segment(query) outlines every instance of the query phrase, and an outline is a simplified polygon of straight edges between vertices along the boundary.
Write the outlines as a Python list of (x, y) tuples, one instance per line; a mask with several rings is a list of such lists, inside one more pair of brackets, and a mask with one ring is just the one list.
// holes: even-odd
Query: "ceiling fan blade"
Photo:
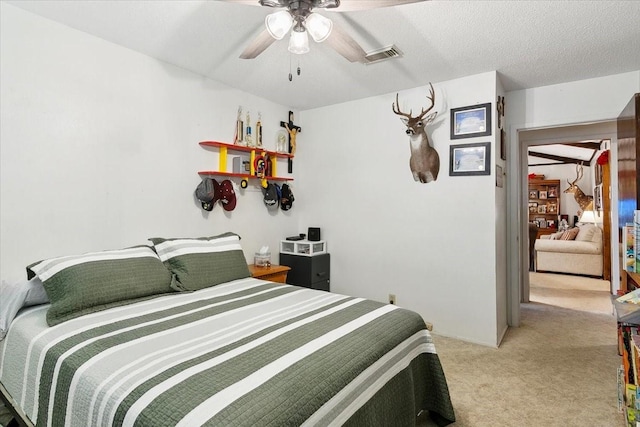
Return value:
[(271, 45), (275, 40), (268, 32), (265, 28), (255, 39), (253, 39), (240, 55), (240, 59), (254, 59)]
[(365, 10), (384, 7), (395, 6), (406, 4), (422, 2), (428, 0), (341, 0), (340, 7), (333, 9), (324, 9), (327, 11), (331, 11), (344, 12)]
[(261, 6), (259, 2), (259, 0), (217, 0), (220, 1), (224, 1), (224, 2), (240, 4), (244, 5)]
[(328, 44), (342, 56), (351, 62), (358, 62), (365, 63), (367, 62), (365, 58), (366, 53), (360, 45), (347, 33), (334, 23), (332, 31), (330, 35), (325, 42)]

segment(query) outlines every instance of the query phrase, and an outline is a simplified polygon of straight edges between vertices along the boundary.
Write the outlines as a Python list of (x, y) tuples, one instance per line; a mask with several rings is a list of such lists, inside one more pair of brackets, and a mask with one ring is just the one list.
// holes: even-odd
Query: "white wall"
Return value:
[[(392, 110), (395, 93), (302, 112), (304, 141), (298, 145), (299, 163), (299, 182), (304, 188), (298, 199), (305, 207), (300, 216), (302, 226), (320, 226), (332, 257), (331, 286), (333, 291), (385, 301), (390, 293), (396, 294), (398, 305), (417, 311), (428, 321), (433, 322), (437, 333), (489, 345), (496, 345), (498, 335), (507, 325), (496, 326), (496, 265), (505, 263), (496, 261), (496, 210), (498, 205), (495, 187), (496, 136), (458, 140), (452, 143), (491, 142), (491, 176), (449, 177), (449, 108), (492, 102), (495, 110), (496, 90), (496, 73), (492, 72), (434, 84), (438, 117), (427, 131), (440, 157), (440, 171), (437, 181), (426, 184), (414, 182), (409, 166), (409, 139), (405, 132), (406, 128)], [(428, 86), (399, 92), (400, 109), (418, 111), (427, 104)]]
[(268, 213), (258, 187), (252, 186), (239, 195), (236, 209), (228, 213), (218, 206), (208, 214), (200, 208), (192, 193), (201, 179), (196, 172), (217, 167), (217, 152), (200, 148), (198, 141), (213, 139), (231, 142), (238, 105), (251, 109), (253, 121), (262, 112), (266, 146), (273, 149), (280, 120), (288, 118), (288, 108), (223, 85), (2, 3), (1, 7), (0, 154), (0, 233), (1, 237), (0, 260), (2, 280), (23, 279), (25, 265), (43, 258), (147, 243), (146, 238), (211, 235), (230, 230), (241, 234), (245, 254), (250, 261), (256, 249), (265, 244), (271, 245), (276, 261), (278, 240), (297, 231), (297, 204), (288, 212)]

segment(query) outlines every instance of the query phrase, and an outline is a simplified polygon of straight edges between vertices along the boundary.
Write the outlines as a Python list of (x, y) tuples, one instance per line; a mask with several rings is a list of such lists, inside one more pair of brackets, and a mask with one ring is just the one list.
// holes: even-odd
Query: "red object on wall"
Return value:
[(597, 164), (602, 165), (609, 163), (609, 150), (602, 152), (601, 154), (598, 158), (597, 160)]

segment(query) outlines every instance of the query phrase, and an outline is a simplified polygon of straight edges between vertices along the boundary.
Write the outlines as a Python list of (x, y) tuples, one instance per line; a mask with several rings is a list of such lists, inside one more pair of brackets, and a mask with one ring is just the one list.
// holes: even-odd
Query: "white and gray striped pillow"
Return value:
[(250, 273), (240, 243), (240, 236), (234, 233), (225, 233), (217, 236), (198, 238), (151, 238), (155, 249), (160, 258), (173, 274), (172, 286), (177, 290), (184, 291), (193, 291), (238, 279), (250, 277)]
[(27, 267), (27, 272), (29, 280), (36, 275), (42, 280), (44, 287), (51, 302), (51, 306), (47, 313), (47, 323), (51, 326), (82, 315), (166, 293), (173, 292), (171, 285), (172, 276), (151, 247), (144, 246), (123, 249), (97, 252), (53, 258), (39, 261)]

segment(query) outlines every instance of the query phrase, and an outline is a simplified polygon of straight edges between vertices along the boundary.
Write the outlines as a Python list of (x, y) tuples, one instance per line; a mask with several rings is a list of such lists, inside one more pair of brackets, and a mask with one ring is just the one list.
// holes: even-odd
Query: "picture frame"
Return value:
[(529, 190), (529, 199), (537, 199), (538, 197), (538, 191), (534, 189), (533, 190)]
[(535, 218), (535, 222), (536, 222), (539, 228), (547, 228), (547, 220), (544, 218), (542, 218), (538, 217), (540, 218)]
[(602, 202), (601, 189), (601, 185), (596, 185), (594, 188), (594, 206), (597, 211), (603, 210), (602, 209)]
[(546, 209), (546, 205), (539, 205), (537, 208), (537, 213), (540, 214), (545, 214), (547, 213)]
[(548, 197), (551, 198), (557, 198), (557, 187), (553, 186), (548, 188)]
[(547, 191), (543, 190), (540, 190), (538, 194), (538, 198), (541, 199), (547, 199)]
[(556, 228), (555, 220), (546, 220), (547, 229), (548, 228)]
[(491, 103), (482, 104), (450, 109), (450, 139), (456, 139), (487, 136), (491, 136)]
[(536, 202), (529, 202), (529, 213), (535, 214), (537, 213), (537, 209), (538, 205)]
[(490, 165), (491, 145), (489, 142), (476, 143), (453, 145), (450, 146), (450, 165), (449, 176), (491, 175)]
[(547, 203), (546, 208), (546, 213), (552, 214), (557, 213), (557, 204), (554, 202), (550, 202), (552, 203)]
[(504, 129), (500, 129), (500, 157), (502, 160), (506, 160), (506, 133)]

